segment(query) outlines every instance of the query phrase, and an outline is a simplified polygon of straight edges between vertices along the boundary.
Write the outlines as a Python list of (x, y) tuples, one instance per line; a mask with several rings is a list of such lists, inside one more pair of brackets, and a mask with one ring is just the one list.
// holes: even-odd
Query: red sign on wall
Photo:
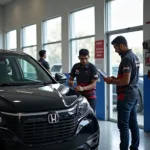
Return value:
[(95, 41), (95, 59), (100, 59), (104, 58), (104, 40), (97, 40), (99, 41)]

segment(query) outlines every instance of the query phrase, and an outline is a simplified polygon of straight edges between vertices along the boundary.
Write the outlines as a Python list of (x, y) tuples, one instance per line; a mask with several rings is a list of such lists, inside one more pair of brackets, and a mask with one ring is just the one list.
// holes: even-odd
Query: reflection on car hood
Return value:
[(9, 112), (35, 112), (55, 110), (68, 108), (69, 107), (74, 103), (75, 103), (79, 95), (77, 95), (74, 91), (63, 85), (58, 84), (55, 84), (47, 86), (42, 86), (40, 87), (35, 85), (35, 86), (15, 87), (10, 87), (0, 88), (0, 111)]

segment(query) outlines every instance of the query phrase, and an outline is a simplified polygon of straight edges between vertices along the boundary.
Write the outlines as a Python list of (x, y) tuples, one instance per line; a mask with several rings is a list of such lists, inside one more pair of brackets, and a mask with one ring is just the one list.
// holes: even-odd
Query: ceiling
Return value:
[(14, 0), (0, 0), (0, 5), (2, 6), (6, 5), (12, 1)]

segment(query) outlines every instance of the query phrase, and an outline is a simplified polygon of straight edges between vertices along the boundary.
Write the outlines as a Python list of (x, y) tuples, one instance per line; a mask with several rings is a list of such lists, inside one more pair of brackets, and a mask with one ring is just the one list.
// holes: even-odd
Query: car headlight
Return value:
[(5, 122), (5, 120), (4, 116), (0, 114), (0, 127), (4, 126)]
[(84, 117), (85, 116), (90, 112), (94, 113), (87, 100), (85, 97), (81, 97), (83, 98), (80, 98), (79, 103), (77, 109), (77, 113), (80, 119)]
[(3, 120), (1, 116), (0, 117), (0, 125), (3, 121)]

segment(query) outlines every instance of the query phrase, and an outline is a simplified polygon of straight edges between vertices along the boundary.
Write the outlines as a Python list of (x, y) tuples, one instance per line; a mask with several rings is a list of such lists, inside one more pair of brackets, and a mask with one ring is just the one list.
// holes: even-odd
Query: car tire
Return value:
[(139, 89), (139, 97), (137, 105), (137, 111), (138, 113), (142, 112), (143, 108), (142, 97), (142, 95)]

